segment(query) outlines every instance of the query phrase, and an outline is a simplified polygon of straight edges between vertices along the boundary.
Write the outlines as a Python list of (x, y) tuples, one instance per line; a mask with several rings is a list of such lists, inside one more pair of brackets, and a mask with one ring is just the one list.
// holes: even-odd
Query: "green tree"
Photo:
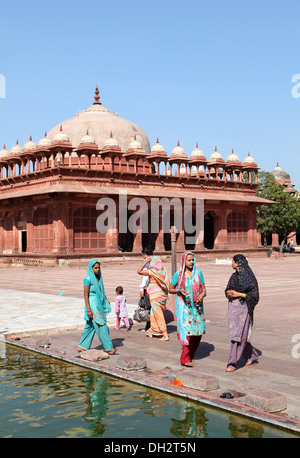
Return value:
[(256, 192), (257, 196), (277, 202), (273, 204), (260, 206), (257, 210), (257, 228), (258, 232), (264, 234), (264, 237), (273, 233), (277, 234), (282, 237), (281, 250), (282, 251), (284, 243), (286, 242), (290, 235), (300, 230), (300, 204), (299, 200), (284, 191), (284, 185), (277, 183), (273, 175), (268, 172), (263, 171), (258, 174), (259, 185)]

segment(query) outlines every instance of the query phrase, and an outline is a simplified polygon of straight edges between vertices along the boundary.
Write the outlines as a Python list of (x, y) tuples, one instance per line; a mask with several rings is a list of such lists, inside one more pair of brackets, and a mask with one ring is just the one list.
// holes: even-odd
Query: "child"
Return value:
[(116, 295), (115, 302), (116, 322), (116, 329), (119, 329), (121, 319), (122, 317), (127, 329), (127, 331), (130, 331), (130, 325), (128, 317), (128, 313), (126, 303), (126, 298), (124, 294), (123, 293), (123, 287), (119, 285), (116, 289), (117, 297)]

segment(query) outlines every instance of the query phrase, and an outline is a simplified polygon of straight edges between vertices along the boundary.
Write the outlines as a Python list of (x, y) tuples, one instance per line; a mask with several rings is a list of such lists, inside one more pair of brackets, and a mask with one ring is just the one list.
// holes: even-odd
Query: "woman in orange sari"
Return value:
[[(166, 307), (166, 302), (168, 297), (169, 281), (168, 273), (159, 257), (154, 256), (145, 260), (142, 266), (138, 269), (137, 273), (141, 275), (145, 275), (149, 276), (149, 284), (147, 289), (149, 294), (151, 306), (150, 323), (150, 327), (147, 331), (147, 336), (151, 337), (155, 336), (165, 341), (169, 340), (166, 323), (164, 316), (164, 311)], [(150, 261), (149, 270), (144, 270), (145, 266)]]

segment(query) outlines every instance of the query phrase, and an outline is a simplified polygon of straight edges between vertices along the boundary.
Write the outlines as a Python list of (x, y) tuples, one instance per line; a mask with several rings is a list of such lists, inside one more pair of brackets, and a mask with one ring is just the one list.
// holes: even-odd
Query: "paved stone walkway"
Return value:
[[(291, 255), (280, 258), (250, 258), (249, 262), (257, 277), (260, 288), (260, 302), (255, 310), (252, 342), (260, 354), (259, 364), (247, 367), (243, 365), (234, 373), (225, 373), (229, 347), (227, 332), (227, 305), (224, 295), (224, 290), (232, 270), (231, 265), (205, 261), (198, 264), (203, 272), (208, 292), (205, 302), (205, 314), (207, 322), (207, 332), (204, 336), (197, 352), (193, 369), (182, 368), (179, 363), (180, 347), (176, 335), (176, 321), (168, 323), (170, 342), (163, 342), (146, 338), (145, 333), (140, 331), (144, 325), (135, 323), (130, 332), (114, 329), (114, 312), (111, 313), (111, 335), (114, 345), (118, 347), (117, 355), (102, 362), (97, 368), (104, 372), (137, 381), (148, 386), (161, 387), (166, 391), (182, 394), (182, 388), (171, 386), (169, 376), (179, 377), (187, 371), (191, 374), (208, 374), (219, 378), (220, 388), (217, 392), (197, 393), (193, 390), (185, 390), (188, 396), (224, 408), (288, 427), (289, 419), (291, 428), (300, 432), (300, 347), (297, 351), (294, 335), (298, 337), (300, 342), (300, 317), (299, 308), (300, 286), (299, 280), (300, 264), (300, 255)], [(87, 270), (83, 267), (0, 267), (0, 336), (6, 334), (21, 334), (27, 331), (28, 337), (22, 336), (20, 344), (37, 347), (36, 333), (39, 329), (43, 335), (48, 330), (51, 340), (50, 349), (42, 350), (57, 357), (85, 365), (78, 357), (76, 348), (83, 325), (83, 279)], [(115, 287), (121, 284), (127, 297), (131, 317), (138, 301), (140, 278), (136, 273), (139, 263), (131, 261), (102, 263), (102, 271), (106, 293), (114, 309)], [(271, 390), (287, 397), (287, 409), (281, 413), (271, 415), (247, 409), (244, 402), (246, 393), (257, 389)], [(117, 371), (117, 356), (122, 357), (144, 355), (149, 370), (133, 374)], [(220, 400), (220, 393), (232, 390), (240, 393), (234, 401)], [(92, 348), (102, 348), (95, 337)], [(170, 262), (166, 262), (166, 267), (170, 270)], [(62, 331), (55, 334), (54, 330)]]

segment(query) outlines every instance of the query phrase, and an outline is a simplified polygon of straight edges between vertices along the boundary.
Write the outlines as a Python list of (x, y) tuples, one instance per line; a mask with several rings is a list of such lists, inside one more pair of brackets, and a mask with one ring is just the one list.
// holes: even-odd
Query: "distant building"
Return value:
[[(285, 171), (280, 167), (278, 162), (276, 166), (270, 173), (274, 176), (276, 181), (284, 186), (284, 192), (291, 193), (289, 194), (298, 199), (300, 198), (299, 193), (295, 190), (294, 186), (291, 182), (290, 174)], [(269, 245), (278, 246), (282, 241), (282, 237), (277, 234), (273, 234), (268, 238), (267, 242)], [(288, 243), (292, 243), (294, 245), (300, 245), (300, 233), (292, 233), (288, 240)]]

